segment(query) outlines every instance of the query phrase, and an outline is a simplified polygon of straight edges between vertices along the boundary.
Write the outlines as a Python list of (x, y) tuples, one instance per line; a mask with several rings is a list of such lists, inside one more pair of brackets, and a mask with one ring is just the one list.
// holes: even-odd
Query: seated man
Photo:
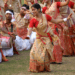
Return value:
[[(2, 36), (1, 39), (2, 37), (2, 42), (1, 42), (3, 54), (6, 56), (13, 56), (14, 53), (15, 53), (15, 51), (16, 51), (17, 55), (18, 53), (16, 50), (14, 51), (13, 48), (14, 48), (13, 45), (13, 41), (15, 38), (16, 32), (16, 25), (15, 25), (11, 22), (13, 13), (13, 11), (9, 9), (7, 9), (5, 14), (6, 20), (1, 22), (3, 24), (0, 25), (1, 27), (2, 28), (9, 32), (11, 32), (15, 33), (15, 36), (14, 34), (9, 36), (9, 35), (3, 32), (1, 32)], [(10, 46), (8, 49), (9, 44)], [(7, 41), (7, 42), (5, 41), (6, 39)], [(11, 42), (8, 42), (9, 40)], [(13, 50), (14, 52), (13, 54)], [(10, 34), (11, 33), (9, 33), (9, 34)], [(6, 45), (7, 45), (7, 46), (6, 47)]]

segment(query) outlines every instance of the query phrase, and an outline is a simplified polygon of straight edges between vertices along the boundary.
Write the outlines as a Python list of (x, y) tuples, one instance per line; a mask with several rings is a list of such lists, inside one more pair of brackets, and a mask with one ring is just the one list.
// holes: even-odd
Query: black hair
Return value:
[(31, 6), (37, 9), (40, 9), (40, 13), (41, 11), (41, 6), (37, 3), (36, 3)]
[(29, 6), (25, 4), (23, 4), (22, 7), (27, 7), (25, 8), (29, 10)]
[(14, 11), (12, 9), (8, 9), (5, 11), (9, 11), (13, 13), (14, 16)]

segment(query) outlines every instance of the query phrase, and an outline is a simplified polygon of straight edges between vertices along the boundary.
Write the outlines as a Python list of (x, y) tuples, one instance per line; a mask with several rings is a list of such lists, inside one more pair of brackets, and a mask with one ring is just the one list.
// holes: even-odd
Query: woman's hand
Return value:
[(64, 28), (64, 31), (67, 31), (68, 29), (68, 27), (66, 25)]
[(72, 14), (73, 13), (69, 14), (70, 15), (66, 18), (62, 19), (53, 19), (52, 17), (51, 22), (56, 24), (60, 23), (65, 22), (71, 18)]
[(74, 13), (75, 11), (75, 9), (71, 9), (73, 10)]
[(60, 7), (68, 5), (70, 0), (66, 0), (65, 2), (61, 2), (60, 5)]
[(72, 13), (68, 15), (70, 16), (67, 17), (68, 21), (72, 16)]

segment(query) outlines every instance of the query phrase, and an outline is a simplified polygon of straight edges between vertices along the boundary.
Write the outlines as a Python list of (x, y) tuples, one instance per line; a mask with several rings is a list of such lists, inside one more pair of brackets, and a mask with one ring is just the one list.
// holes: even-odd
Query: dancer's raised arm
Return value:
[(51, 22), (52, 22), (56, 24), (64, 22), (70, 19), (72, 15), (71, 13), (67, 18), (61, 19), (53, 19), (52, 17)]
[(68, 5), (70, 0), (66, 0), (65, 2), (60, 2), (60, 7)]

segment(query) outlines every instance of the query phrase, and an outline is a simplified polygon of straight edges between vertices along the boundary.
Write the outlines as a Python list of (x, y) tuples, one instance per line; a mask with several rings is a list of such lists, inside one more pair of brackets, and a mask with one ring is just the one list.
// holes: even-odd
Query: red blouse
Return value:
[[(29, 25), (30, 28), (37, 27), (39, 22), (40, 21), (38, 21), (34, 18), (32, 18)], [(46, 14), (47, 21), (51, 21), (52, 17)]]
[(68, 5), (71, 9), (72, 8), (74, 7), (74, 2), (70, 1)]
[(42, 11), (44, 14), (47, 9), (47, 7), (43, 7), (42, 10)]
[[(59, 11), (60, 3), (62, 2), (56, 2), (57, 4), (57, 9), (59, 13)], [(47, 7), (43, 7), (42, 10), (42, 11), (44, 14), (47, 9)]]

